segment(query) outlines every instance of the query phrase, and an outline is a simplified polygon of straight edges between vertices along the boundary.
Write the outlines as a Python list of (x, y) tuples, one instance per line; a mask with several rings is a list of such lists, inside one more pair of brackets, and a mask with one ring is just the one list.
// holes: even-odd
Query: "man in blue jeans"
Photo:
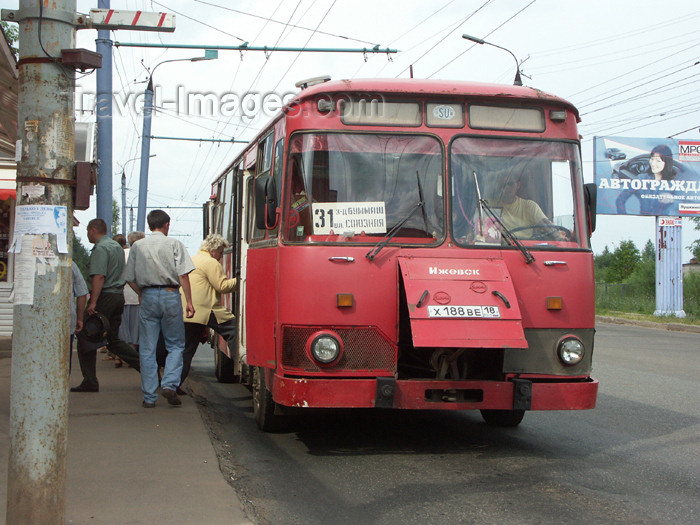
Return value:
[(162, 210), (152, 210), (146, 218), (152, 234), (132, 245), (126, 267), (125, 279), (140, 298), (140, 362), (144, 408), (154, 408), (157, 399), (158, 377), (158, 367), (156, 361), (156, 349), (159, 333), (163, 332), (168, 354), (161, 383), (162, 393), (170, 405), (178, 406), (182, 403), (175, 391), (179, 385), (183, 361), (182, 356), (185, 344), (185, 337), (182, 304), (178, 287), (182, 286), (185, 299), (185, 316), (190, 319), (194, 314), (189, 278), (189, 273), (195, 269), (183, 242), (167, 237), (171, 218)]

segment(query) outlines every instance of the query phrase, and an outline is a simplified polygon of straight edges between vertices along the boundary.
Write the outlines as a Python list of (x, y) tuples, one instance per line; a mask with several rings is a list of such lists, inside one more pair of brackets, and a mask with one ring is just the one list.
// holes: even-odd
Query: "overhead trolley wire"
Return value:
[(580, 94), (590, 92), (591, 90), (619, 79), (636, 72), (638, 72), (649, 66), (662, 62), (669, 58), (676, 56), (680, 53), (696, 47), (695, 45), (683, 49), (669, 54), (638, 67), (606, 80), (593, 86), (590, 86), (573, 94), (567, 96), (566, 98), (571, 99)]
[(292, 24), (259, 15), (254, 14), (229, 7), (220, 5), (202, 0), (195, 0), (196, 2), (225, 10), (260, 19), (296, 29), (300, 29), (324, 35), (353, 41), (373, 46), (377, 45), (377, 43), (359, 39), (352, 37), (322, 31), (298, 25)]
[[(246, 42), (246, 40), (231, 33), (225, 31), (212, 25), (206, 23), (198, 19), (189, 16), (177, 11), (166, 5), (162, 3), (155, 0), (152, 0), (152, 4), (153, 3), (175, 13), (179, 16), (186, 18), (209, 28), (238, 40), (241, 42)], [(220, 7), (219, 5), (215, 7)]]
[[(301, 55), (302, 51), (299, 51), (294, 58), (285, 72), (281, 76), (277, 83), (271, 90), (274, 91), (284, 79), (298, 59)], [(334, 6), (337, 0), (334, 0), (322, 18), (317, 25), (317, 29), (321, 25), (328, 15)], [(309, 44), (315, 33), (312, 33), (307, 40), (303, 47), (304, 49)]]
[(695, 84), (693, 82), (689, 82), (681, 85), (680, 82), (691, 79), (700, 75), (700, 73), (696, 73), (651, 90), (618, 102), (601, 107), (582, 113), (581, 116), (589, 115), (596, 112), (626, 103), (634, 101), (668, 91), (670, 89), (661, 89), (664, 88), (668, 88), (672, 86), (682, 87), (682, 86)]
[[(415, 60), (411, 61), (413, 65), (422, 59), (428, 54), (435, 49), (435, 47), (451, 36), (452, 32), (459, 27), (476, 13), (494, 0), (487, 0), (484, 4), (477, 9), (460, 20), (455, 24), (450, 24), (449, 26), (438, 31), (417, 45), (423, 45), (429, 40), (435, 36), (444, 33), (444, 36), (436, 43)], [(410, 65), (394, 76), (396, 78), (405, 73), (410, 67)], [(413, 48), (409, 48), (408, 52), (417, 46), (414, 46)]]
[[(484, 39), (494, 33), (512, 20), (535, 3), (538, 0), (532, 0), (532, 1), (514, 14), (498, 26), (488, 33), (483, 37)], [(462, 51), (452, 59), (431, 74), (426, 78), (430, 78), (437, 73), (449, 65), (463, 55), (467, 51), (473, 47), (478, 44), (473, 44), (469, 49)], [(473, 13), (470, 17), (478, 11), (478, 10)], [(484, 8), (485, 5), (478, 9)]]
[[(249, 87), (247, 91), (249, 92), (254, 89), (265, 68), (269, 60), (265, 60)], [(239, 131), (240, 121), (234, 129), (232, 136), (242, 136), (249, 127), (250, 122)], [(208, 151), (204, 161), (197, 174), (197, 178), (205, 168), (205, 164), (209, 158), (213, 150), (214, 145), (212, 144)], [(230, 157), (227, 156), (220, 162), (214, 171), (218, 174), (222, 169), (225, 164), (230, 162)], [(201, 183), (194, 195), (198, 195), (205, 185), (211, 184), (211, 180), (203, 180), (204, 184)], [(256, 39), (260, 36), (267, 26), (273, 19), (268, 19), (258, 33), (255, 38)], [(302, 1), (299, 0), (288, 20), (290, 24), (292, 19)], [(278, 11), (282, 4), (281, 0), (273, 12), (272, 17)], [(282, 37), (283, 33), (278, 36), (275, 46), (279, 43)], [(224, 127), (228, 125), (233, 118), (233, 114), (227, 121)]]
[(676, 18), (660, 24), (655, 24), (638, 29), (622, 33), (619, 33), (615, 36), (601, 39), (597, 38), (593, 40), (579, 44), (573, 44), (569, 46), (557, 46), (555, 50), (531, 53), (538, 57), (542, 57), (570, 53), (572, 50), (579, 51), (587, 48), (599, 46), (605, 46), (612, 42), (620, 40), (627, 40), (632, 36), (651, 32), (657, 30), (661, 30), (667, 27), (676, 25), (678, 21), (687, 21), (700, 16), (700, 11), (693, 14)]
[[(569, 59), (563, 62), (553, 63), (549, 63), (543, 66), (530, 68), (530, 73), (543, 74), (557, 74), (567, 71), (594, 67), (617, 62), (623, 62), (636, 57), (649, 55), (648, 47), (655, 51), (659, 51), (659, 45), (655, 42), (649, 42), (649, 43), (629, 48), (616, 50), (615, 54), (611, 55), (609, 50), (604, 50), (601, 54), (588, 56), (584, 59), (573, 60)], [(695, 38), (688, 39), (672, 44), (667, 43), (664, 49), (670, 49), (688, 44), (689, 42), (696, 43), (700, 42), (700, 38), (698, 38), (698, 33), (695, 31), (679, 36), (687, 36), (691, 35)], [(539, 59), (539, 55), (533, 54), (530, 57)], [(672, 37), (667, 40), (675, 39), (679, 37)]]
[[(602, 93), (595, 100), (591, 99), (585, 99), (577, 103), (577, 107), (581, 109), (625, 93), (648, 85), (653, 82), (666, 79), (675, 74), (698, 65), (700, 64), (700, 61), (694, 63), (667, 73), (667, 70), (662, 70), (657, 77), (649, 79), (644, 79), (641, 83), (614, 93), (608, 95), (612, 90)], [(602, 97), (603, 95), (607, 95), (609, 96)], [(593, 100), (593, 103), (588, 101)]]

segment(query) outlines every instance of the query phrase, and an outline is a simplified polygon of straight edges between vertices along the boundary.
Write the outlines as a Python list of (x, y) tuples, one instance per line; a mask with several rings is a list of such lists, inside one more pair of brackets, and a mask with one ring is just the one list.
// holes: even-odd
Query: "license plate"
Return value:
[(428, 315), (432, 318), (501, 318), (499, 307), (495, 306), (471, 306), (449, 305), (428, 305)]

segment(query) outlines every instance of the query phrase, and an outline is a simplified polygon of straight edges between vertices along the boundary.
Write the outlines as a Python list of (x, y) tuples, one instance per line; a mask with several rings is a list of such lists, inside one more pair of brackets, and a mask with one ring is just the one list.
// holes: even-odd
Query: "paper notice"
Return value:
[(12, 302), (17, 305), (33, 305), (36, 266), (36, 258), (33, 253), (34, 236), (28, 235), (23, 237), (21, 241), (22, 245), (22, 249), (17, 251), (15, 256), (14, 273), (14, 285)]
[(67, 244), (67, 206), (38, 205), (24, 205), (15, 207), (14, 240), (9, 252), (18, 252), (25, 244), (17, 242), (26, 234), (32, 235), (51, 234), (55, 234), (57, 241), (57, 247), (60, 253), (68, 253)]

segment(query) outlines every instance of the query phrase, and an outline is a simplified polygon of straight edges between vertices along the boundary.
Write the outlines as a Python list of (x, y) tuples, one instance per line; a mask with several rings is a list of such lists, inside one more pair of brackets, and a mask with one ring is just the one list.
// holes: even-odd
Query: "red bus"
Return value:
[(527, 87), (411, 79), (308, 82), (213, 183), (211, 200), (204, 207), (204, 233), (219, 232), (233, 244), (223, 259), (226, 273), (241, 277), (238, 292), (224, 300), (239, 318), (238, 348), (228, 348), (221, 338), (214, 338), (217, 378), (221, 381), (242, 381), (252, 387), (255, 418), (261, 430), (278, 430), (295, 408), (367, 408), (479, 410), (488, 425), (518, 426), (526, 410), (573, 410), (594, 408), (599, 384), (591, 375), (594, 334), (594, 275), (590, 236), (595, 226), (595, 185), (583, 184), (577, 110), (567, 101)]

